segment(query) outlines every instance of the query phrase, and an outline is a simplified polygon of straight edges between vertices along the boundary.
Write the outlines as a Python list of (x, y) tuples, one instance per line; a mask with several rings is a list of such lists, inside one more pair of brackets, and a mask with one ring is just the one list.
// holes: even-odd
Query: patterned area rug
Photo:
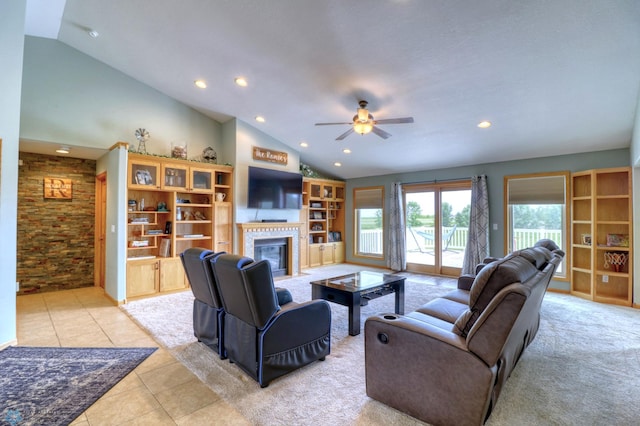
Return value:
[(0, 352), (0, 425), (68, 425), (98, 399), (156, 350), (156, 348), (70, 348), (48, 347), (8, 347)]

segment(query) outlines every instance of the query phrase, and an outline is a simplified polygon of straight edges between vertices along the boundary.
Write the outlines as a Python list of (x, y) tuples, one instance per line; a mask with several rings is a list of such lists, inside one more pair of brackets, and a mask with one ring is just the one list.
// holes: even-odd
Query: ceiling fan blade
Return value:
[(384, 139), (388, 139), (391, 135), (383, 130), (373, 125), (372, 132), (381, 137)]
[(342, 140), (344, 139), (352, 133), (354, 132), (354, 130), (352, 126), (350, 129), (336, 138), (336, 140)]
[(374, 120), (374, 124), (396, 124), (413, 123), (414, 121), (413, 117), (404, 117), (402, 118), (396, 118), (386, 119)]
[(354, 123), (352, 122), (334, 122), (332, 123), (315, 123), (316, 126), (329, 125), (351, 125)]

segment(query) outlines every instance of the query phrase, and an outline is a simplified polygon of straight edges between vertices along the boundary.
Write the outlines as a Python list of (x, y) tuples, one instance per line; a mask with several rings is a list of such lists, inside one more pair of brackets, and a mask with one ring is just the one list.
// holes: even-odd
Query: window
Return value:
[[(539, 240), (545, 238), (553, 240), (567, 254), (566, 244), (568, 233), (567, 228), (569, 213), (567, 198), (569, 179), (569, 172), (555, 172), (553, 173), (535, 174), (512, 176), (505, 176), (505, 240), (506, 251), (510, 252), (532, 246)], [(556, 277), (567, 278), (566, 269), (567, 256), (556, 272)]]
[(354, 188), (354, 219), (355, 255), (379, 258), (383, 258), (384, 254), (383, 222), (384, 204), (384, 187), (371, 187), (367, 188)]

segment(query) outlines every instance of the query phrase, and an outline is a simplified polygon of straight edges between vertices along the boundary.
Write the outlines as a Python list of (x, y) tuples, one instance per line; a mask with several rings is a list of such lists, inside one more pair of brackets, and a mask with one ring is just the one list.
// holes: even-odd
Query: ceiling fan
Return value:
[(413, 123), (414, 121), (413, 117), (409, 117), (385, 119), (375, 120), (367, 109), (368, 102), (363, 100), (359, 101), (360, 108), (358, 108), (357, 113), (353, 118), (351, 122), (317, 123), (316, 126), (325, 125), (343, 125), (347, 124), (352, 126), (349, 130), (337, 137), (336, 140), (343, 140), (352, 133), (356, 132), (362, 135), (372, 132), (384, 139), (388, 138), (392, 135), (376, 126), (378, 124), (394, 124)]

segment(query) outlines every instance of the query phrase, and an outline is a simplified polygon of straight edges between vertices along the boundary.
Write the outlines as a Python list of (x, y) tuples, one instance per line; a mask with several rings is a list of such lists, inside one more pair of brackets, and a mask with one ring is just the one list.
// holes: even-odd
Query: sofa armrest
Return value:
[(489, 407), (492, 385), (495, 379), (496, 367), (487, 365), (466, 348), (466, 340), (458, 335), (428, 323), (407, 317), (395, 315), (377, 315), (367, 319), (365, 326), (365, 359), (367, 396), (431, 424), (482, 424)]
[(457, 288), (463, 290), (469, 291), (470, 290), (475, 279), (475, 275), (469, 274), (464, 274), (458, 277), (458, 281)]
[(281, 307), (293, 301), (292, 295), (291, 294), (289, 290), (285, 288), (275, 287), (276, 294), (278, 301), (278, 303)]
[(276, 314), (263, 332), (264, 345), (263, 349), (266, 354), (270, 354), (288, 350), (294, 347), (301, 346), (313, 341), (330, 335), (331, 323), (331, 311), (328, 302), (321, 300), (313, 300), (302, 303), (289, 303), (284, 306)]

